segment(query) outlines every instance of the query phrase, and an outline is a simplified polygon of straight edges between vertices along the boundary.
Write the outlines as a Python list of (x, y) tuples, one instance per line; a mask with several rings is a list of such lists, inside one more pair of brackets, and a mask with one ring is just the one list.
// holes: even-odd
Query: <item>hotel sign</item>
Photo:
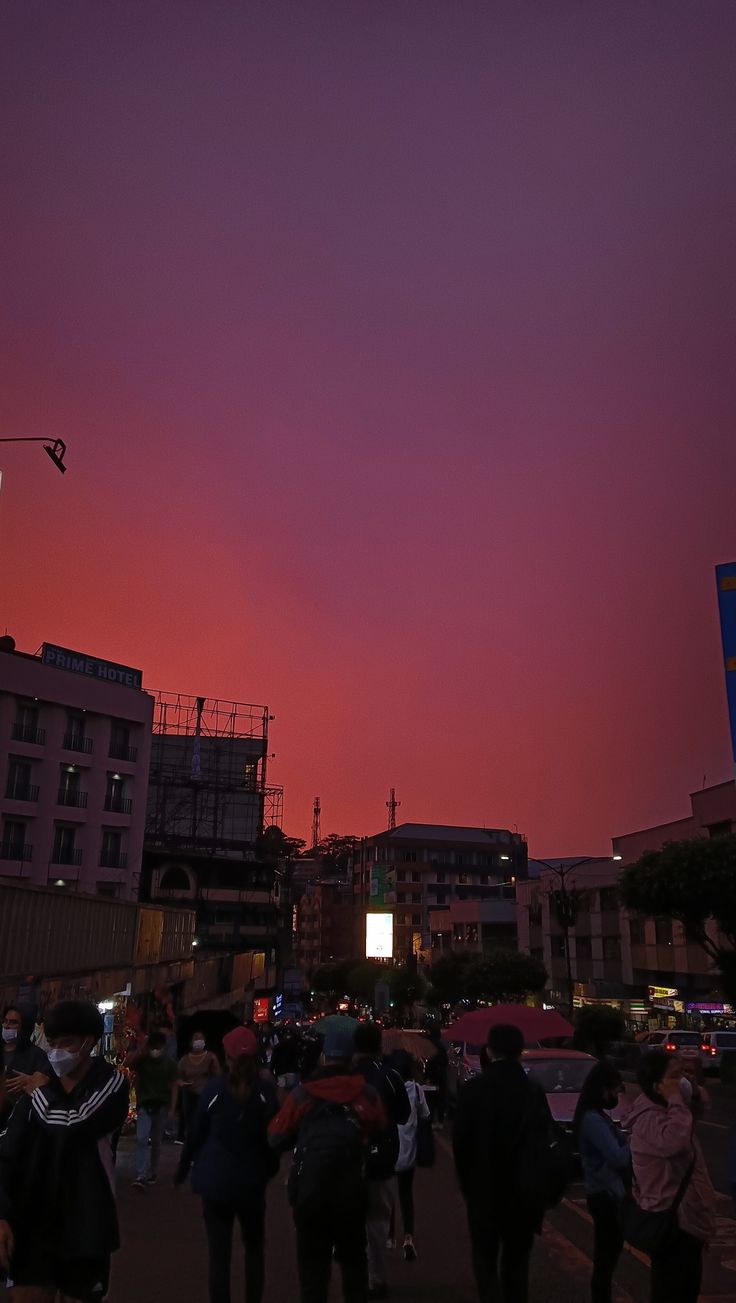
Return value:
[(90, 678), (115, 683), (140, 690), (142, 686), (142, 671), (51, 644), (43, 643), (41, 659), (43, 664), (66, 670)]

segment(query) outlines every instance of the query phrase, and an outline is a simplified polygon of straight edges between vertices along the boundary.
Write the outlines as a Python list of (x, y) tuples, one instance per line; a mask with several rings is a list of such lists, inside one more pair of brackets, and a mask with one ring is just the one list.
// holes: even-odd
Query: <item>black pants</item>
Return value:
[(697, 1303), (702, 1279), (704, 1246), (702, 1242), (680, 1230), (676, 1238), (665, 1251), (651, 1258), (651, 1303)]
[(404, 1234), (413, 1236), (415, 1220), (413, 1188), (415, 1169), (411, 1168), (397, 1173), (397, 1179), (398, 1195)]
[(208, 1243), (208, 1278), (210, 1303), (231, 1303), (231, 1266), (234, 1219), (239, 1221), (245, 1253), (245, 1303), (262, 1303), (265, 1273), (265, 1208), (263, 1202), (255, 1201), (237, 1209), (208, 1200), (203, 1200), (203, 1211)]
[(180, 1092), (177, 1137), (180, 1142), (186, 1140), (193, 1117), (199, 1101), (199, 1096), (189, 1087), (183, 1087)]
[(535, 1230), (533, 1225), (514, 1216), (499, 1220), (485, 1210), (469, 1208), (469, 1220), (474, 1274), (480, 1303), (528, 1303), (528, 1287), (529, 1265)]
[(344, 1303), (366, 1303), (368, 1287), (365, 1214), (362, 1210), (354, 1213), (346, 1213), (338, 1217), (326, 1217), (311, 1219), (296, 1216), (297, 1257), (301, 1303), (327, 1303), (328, 1297), (333, 1251), (341, 1269)]
[(623, 1247), (623, 1237), (619, 1207), (617, 1202), (611, 1195), (602, 1192), (589, 1195), (587, 1202), (594, 1223), (594, 1246), (593, 1269), (591, 1284), (591, 1303), (612, 1303), (612, 1287), (613, 1275)]

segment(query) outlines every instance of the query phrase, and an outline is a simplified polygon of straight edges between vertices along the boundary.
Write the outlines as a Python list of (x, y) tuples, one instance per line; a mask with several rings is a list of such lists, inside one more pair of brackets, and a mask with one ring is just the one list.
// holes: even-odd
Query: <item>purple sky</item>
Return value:
[(688, 791), (731, 774), (712, 566), (736, 556), (734, 401), (736, 397), (736, 5), (730, 0), (488, 2), (169, 2), (113, 4), (6, 0), (0, 18), (3, 156), (9, 215), (2, 243), (2, 434), (51, 433), (68, 438), (70, 472), (62, 481), (33, 449), (2, 450), (0, 621), (31, 651), (45, 638), (143, 667), (147, 685), (268, 702), (275, 712), (273, 780), (286, 784), (287, 829), (304, 834), (319, 791), (327, 830), (373, 833), (383, 826), (389, 785), (397, 786), (402, 818), (520, 826), (538, 855), (606, 851), (609, 836), (686, 813)]

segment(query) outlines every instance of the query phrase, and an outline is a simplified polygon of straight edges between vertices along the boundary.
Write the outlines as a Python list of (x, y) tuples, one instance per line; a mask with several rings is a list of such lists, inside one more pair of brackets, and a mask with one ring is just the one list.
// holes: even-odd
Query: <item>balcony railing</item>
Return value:
[(12, 727), (12, 736), (13, 740), (38, 745), (44, 745), (46, 736), (45, 729), (39, 728), (34, 725), (25, 724), (16, 722)]
[(8, 783), (6, 790), (6, 798), (19, 801), (34, 802), (38, 800), (39, 794), (39, 786), (26, 783), (17, 783)]
[(93, 739), (75, 732), (68, 732), (64, 734), (63, 743), (63, 749), (88, 754), (92, 753), (93, 747)]
[(79, 866), (82, 862), (82, 849), (61, 847), (63, 848), (55, 848), (52, 852), (50, 863), (58, 865), (74, 865)]
[(103, 850), (100, 855), (100, 867), (115, 869), (125, 869), (127, 866), (127, 852), (119, 851), (105, 851)]
[(126, 814), (130, 814), (132, 810), (132, 799), (113, 796), (108, 796), (105, 800), (104, 807), (105, 811)]
[(61, 788), (58, 792), (57, 804), (68, 807), (86, 808), (88, 800), (88, 793), (83, 791)]
[(0, 860), (23, 862), (31, 862), (33, 855), (33, 845), (13, 842), (12, 843), (0, 844)]
[(137, 747), (111, 742), (109, 750), (109, 758), (131, 762), (135, 762), (137, 758)]

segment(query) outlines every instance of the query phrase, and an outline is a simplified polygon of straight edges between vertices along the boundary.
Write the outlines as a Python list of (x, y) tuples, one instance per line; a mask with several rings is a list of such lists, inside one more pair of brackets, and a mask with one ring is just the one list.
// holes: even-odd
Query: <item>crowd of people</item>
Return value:
[[(417, 1261), (413, 1176), (418, 1163), (431, 1164), (433, 1149), (430, 1111), (415, 1057), (404, 1048), (384, 1056), (380, 1026), (340, 1018), (327, 1021), (324, 1037), (305, 1044), (292, 1034), (267, 1044), (245, 1025), (225, 1034), (220, 1058), (196, 1028), (183, 1058), (172, 1057), (165, 1033), (155, 1030), (130, 1052), (122, 1072), (101, 1055), (102, 1018), (94, 1004), (67, 1000), (45, 1014), (43, 1050), (31, 1040), (34, 1019), (27, 1010), (8, 1008), (3, 1015), (0, 1111), (0, 1268), (14, 1303), (53, 1303), (57, 1296), (78, 1303), (97, 1303), (107, 1294), (111, 1258), (119, 1243), (113, 1168), (118, 1137), (129, 1114), (129, 1076), (134, 1082), (136, 1105), (135, 1189), (142, 1194), (158, 1179), (162, 1138), (178, 1106), (176, 1187), (189, 1179), (200, 1200), (207, 1242), (210, 1303), (230, 1303), (233, 1235), (237, 1223), (244, 1247), (246, 1303), (262, 1303), (266, 1286), (264, 1242), (267, 1188), (287, 1155), (301, 1303), (327, 1303), (332, 1264), (339, 1266), (345, 1303), (388, 1297), (388, 1259), (400, 1223), (404, 1261)], [(473, 1269), (480, 1303), (527, 1303), (531, 1251), (546, 1214), (564, 1195), (578, 1151), (594, 1233), (591, 1303), (612, 1303), (614, 1276), (625, 1240), (647, 1252), (651, 1263), (651, 1303), (698, 1303), (705, 1247), (713, 1237), (715, 1198), (695, 1130), (706, 1094), (674, 1055), (655, 1049), (642, 1060), (639, 1093), (627, 1117), (625, 1134), (612, 1117), (623, 1088), (618, 1070), (602, 1061), (592, 1069), (581, 1092), (571, 1143), (553, 1122), (543, 1089), (522, 1067), (523, 1036), (515, 1026), (492, 1026), (480, 1073), (460, 1090), (452, 1136), (456, 1175), (466, 1207)]]

